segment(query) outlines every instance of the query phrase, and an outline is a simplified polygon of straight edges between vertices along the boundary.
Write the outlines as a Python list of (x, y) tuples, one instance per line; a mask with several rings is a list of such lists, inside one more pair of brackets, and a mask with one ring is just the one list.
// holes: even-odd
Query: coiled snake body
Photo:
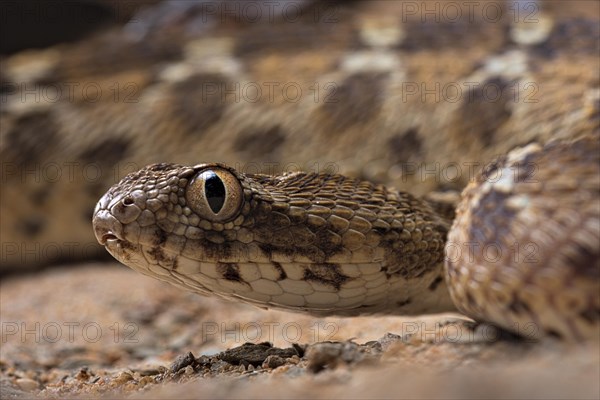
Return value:
[[(456, 308), (477, 319), (488, 321), (518, 333), (528, 324), (535, 324), (535, 335), (552, 334), (580, 340), (598, 335), (599, 283), (597, 270), (600, 214), (598, 209), (600, 148), (596, 139), (583, 139), (570, 143), (533, 144), (516, 149), (487, 168), (465, 190), (454, 223), (437, 213), (434, 204), (382, 186), (338, 175), (297, 172), (280, 176), (246, 175), (222, 164), (201, 164), (191, 167), (172, 164), (154, 164), (128, 176), (108, 191), (97, 204), (93, 220), (97, 239), (114, 257), (135, 270), (195, 292), (261, 305), (320, 314), (355, 315), (365, 313), (411, 314), (448, 311)], [(577, 174), (576, 182), (568, 177)]]
[[(598, 2), (506, 1), (457, 2), (369, 1), (335, 2), (300, 1), (278, 3), (261, 21), (244, 14), (248, 7), (271, 6), (271, 2), (165, 1), (141, 10), (131, 21), (79, 42), (0, 57), (0, 154), (2, 171), (0, 272), (92, 258), (103, 251), (96, 238), (119, 260), (139, 271), (204, 294), (322, 315), (372, 313), (413, 314), (451, 310), (521, 333), (529, 323), (539, 336), (550, 334), (576, 339), (598, 337), (600, 304), (598, 143), (600, 135), (600, 31)], [(273, 167), (276, 173), (289, 170), (319, 170), (314, 173), (258, 175)], [(93, 217), (96, 239), (90, 228), (90, 214), (99, 197), (112, 186), (98, 204)], [(455, 214), (452, 193), (465, 189)], [(193, 165), (200, 161), (225, 163), (237, 168), (214, 164)]]

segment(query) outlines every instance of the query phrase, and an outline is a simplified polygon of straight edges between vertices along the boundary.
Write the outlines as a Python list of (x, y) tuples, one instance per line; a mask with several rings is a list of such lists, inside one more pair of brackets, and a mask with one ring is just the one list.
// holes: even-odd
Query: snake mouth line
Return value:
[(103, 245), (113, 245), (118, 244), (120, 240), (116, 235), (111, 232), (110, 232), (103, 235), (102, 236), (100, 242)]
[(118, 220), (106, 209), (99, 209), (93, 214), (92, 223), (95, 235), (99, 243), (104, 246), (113, 246), (122, 242), (125, 238), (122, 223)]

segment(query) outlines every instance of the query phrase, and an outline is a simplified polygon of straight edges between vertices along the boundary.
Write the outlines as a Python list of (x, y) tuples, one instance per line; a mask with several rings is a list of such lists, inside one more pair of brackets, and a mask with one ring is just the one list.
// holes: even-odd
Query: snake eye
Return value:
[(243, 191), (240, 183), (236, 177), (230, 172), (224, 169), (214, 167), (201, 171), (194, 177), (188, 186), (186, 192), (186, 200), (189, 207), (200, 216), (210, 221), (216, 222), (220, 222), (232, 219), (237, 216), (243, 201)]

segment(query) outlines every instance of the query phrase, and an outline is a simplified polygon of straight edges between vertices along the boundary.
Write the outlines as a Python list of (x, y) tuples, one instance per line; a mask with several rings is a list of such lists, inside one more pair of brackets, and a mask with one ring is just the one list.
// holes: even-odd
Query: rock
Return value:
[(265, 368), (274, 369), (285, 364), (286, 360), (281, 357), (277, 355), (269, 355), (262, 364), (262, 367)]
[(188, 354), (178, 356), (175, 361), (171, 364), (170, 370), (173, 374), (177, 372), (181, 369), (193, 364), (196, 360), (194, 356), (191, 352), (186, 353)]
[(266, 359), (272, 355), (276, 355), (284, 359), (295, 355), (298, 356), (298, 352), (294, 347), (284, 349), (273, 347), (272, 343), (265, 342), (257, 344), (246, 343), (241, 346), (227, 350), (217, 355), (216, 358), (227, 362), (234, 365), (249, 364), (255, 367), (261, 366)]

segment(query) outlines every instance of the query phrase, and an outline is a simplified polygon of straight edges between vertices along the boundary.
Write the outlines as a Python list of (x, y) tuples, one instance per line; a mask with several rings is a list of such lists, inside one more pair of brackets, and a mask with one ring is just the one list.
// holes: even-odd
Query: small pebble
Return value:
[(285, 364), (286, 361), (281, 357), (277, 355), (269, 355), (262, 364), (262, 368), (267, 368), (274, 369)]
[(115, 382), (119, 384), (123, 384), (134, 379), (132, 375), (130, 373), (126, 372), (123, 372), (117, 376), (115, 380)]
[(188, 354), (178, 356), (171, 366), (170, 368), (170, 372), (175, 373), (181, 369), (186, 367), (189, 366), (195, 362), (195, 358), (191, 352), (186, 353)]

